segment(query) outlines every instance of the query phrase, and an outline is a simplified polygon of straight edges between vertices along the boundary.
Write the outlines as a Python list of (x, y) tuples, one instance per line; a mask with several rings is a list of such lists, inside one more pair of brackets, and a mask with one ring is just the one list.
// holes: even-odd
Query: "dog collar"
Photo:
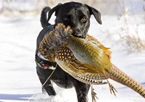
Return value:
[(35, 61), (38, 66), (43, 69), (48, 69), (55, 70), (56, 68), (52, 66), (52, 63), (41, 58), (37, 55), (37, 52), (35, 56)]

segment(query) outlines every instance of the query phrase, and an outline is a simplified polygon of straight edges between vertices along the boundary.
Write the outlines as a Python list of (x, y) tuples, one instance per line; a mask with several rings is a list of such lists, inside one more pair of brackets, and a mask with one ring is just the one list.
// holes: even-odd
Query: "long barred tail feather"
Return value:
[(138, 93), (145, 98), (145, 89), (138, 83), (133, 79), (131, 78), (119, 69), (114, 65), (113, 64), (111, 70), (107, 70), (106, 68), (105, 72), (105, 76), (109, 78), (122, 84), (129, 87)]

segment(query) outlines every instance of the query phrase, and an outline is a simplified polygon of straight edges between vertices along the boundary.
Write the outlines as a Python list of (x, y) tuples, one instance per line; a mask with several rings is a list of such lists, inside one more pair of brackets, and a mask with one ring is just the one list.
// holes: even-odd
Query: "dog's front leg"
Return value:
[(88, 102), (88, 98), (87, 97), (90, 86), (89, 84), (86, 84), (79, 81), (75, 79), (73, 80), (75, 81), (73, 81), (75, 89), (77, 94), (78, 102)]
[[(48, 80), (42, 89), (43, 93), (46, 91), (50, 96), (55, 96), (56, 94), (56, 93), (53, 87), (51, 82), (49, 81), (51, 80)], [(42, 84), (44, 84), (43, 82)], [(45, 91), (44, 92), (44, 90), (45, 90)]]
[(44, 83), (46, 84), (44, 85), (42, 89), (43, 93), (44, 91), (44, 90), (51, 96), (55, 96), (56, 94), (55, 90), (54, 89), (50, 80), (49, 79), (46, 83), (44, 82), (46, 81), (51, 72), (49, 70), (43, 69), (37, 66), (36, 69), (37, 69), (37, 73), (41, 83), (42, 83), (42, 86)]

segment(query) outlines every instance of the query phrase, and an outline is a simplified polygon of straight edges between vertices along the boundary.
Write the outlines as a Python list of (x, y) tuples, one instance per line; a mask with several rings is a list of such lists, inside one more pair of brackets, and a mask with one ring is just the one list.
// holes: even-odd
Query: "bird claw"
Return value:
[(98, 95), (94, 92), (93, 86), (91, 84), (91, 92), (92, 98), (92, 102), (97, 102), (96, 99), (100, 99), (96, 96)]
[(108, 85), (109, 85), (111, 95), (112, 94), (114, 94), (115, 97), (116, 95), (115, 91), (116, 93), (117, 91), (111, 83), (107, 80)]

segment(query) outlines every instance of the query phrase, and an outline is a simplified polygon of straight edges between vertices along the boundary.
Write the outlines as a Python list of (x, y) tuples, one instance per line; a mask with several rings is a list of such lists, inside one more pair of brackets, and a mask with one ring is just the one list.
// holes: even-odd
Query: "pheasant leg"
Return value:
[(96, 99), (100, 99), (96, 96), (98, 95), (94, 92), (93, 85), (91, 85), (91, 92), (92, 98), (92, 102), (97, 102)]

